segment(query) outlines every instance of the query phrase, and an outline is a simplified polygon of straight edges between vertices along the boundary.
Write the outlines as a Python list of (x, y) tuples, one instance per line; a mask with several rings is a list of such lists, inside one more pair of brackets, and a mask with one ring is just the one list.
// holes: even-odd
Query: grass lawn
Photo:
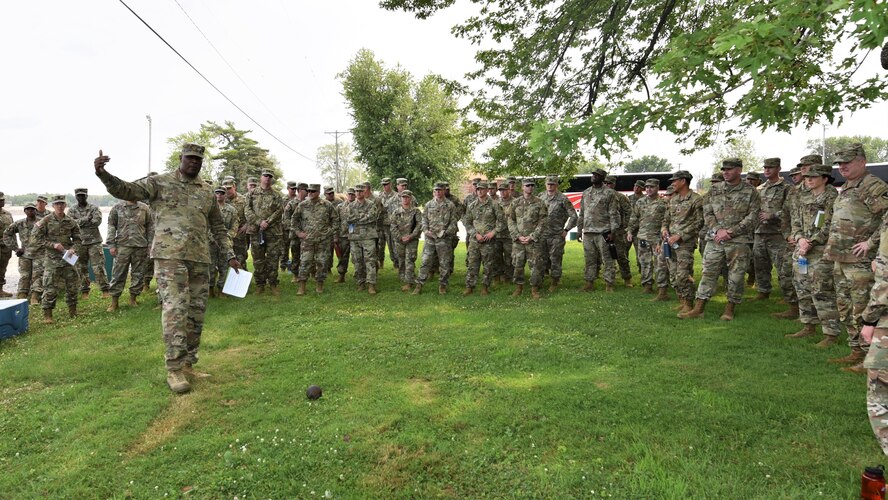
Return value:
[[(353, 284), (328, 284), (326, 294), (298, 297), (284, 274), (282, 296), (212, 299), (208, 308), (199, 368), (214, 375), (196, 382), (192, 393), (176, 397), (166, 387), (159, 317), (153, 296), (111, 315), (95, 289), (76, 320), (69, 320), (62, 300), (56, 311), (57, 325), (41, 326), (39, 308), (32, 308), (30, 333), (0, 344), (2, 411), (0, 422), (0, 497), (197, 497), (202, 498), (425, 497), (814, 498), (857, 498), (863, 466), (886, 462), (865, 418), (865, 377), (843, 373), (824, 360), (847, 353), (845, 344), (821, 351), (812, 345), (819, 339), (787, 340), (782, 336), (800, 329), (800, 323), (769, 318), (780, 305), (743, 303), (734, 322), (720, 322), (724, 293), (712, 300), (704, 320), (684, 321), (675, 318), (674, 301), (654, 304), (640, 289), (618, 286), (615, 294), (582, 293), (582, 250), (579, 243), (568, 242), (562, 291), (539, 299), (509, 297), (513, 285), (497, 286), (490, 297), (462, 297), (465, 255), (461, 244), (449, 295), (441, 297), (431, 282), (419, 297), (402, 293), (389, 261), (380, 275), (380, 294), (374, 297), (356, 292)], [(323, 386), (323, 398), (309, 403), (304, 392), (310, 383)]]

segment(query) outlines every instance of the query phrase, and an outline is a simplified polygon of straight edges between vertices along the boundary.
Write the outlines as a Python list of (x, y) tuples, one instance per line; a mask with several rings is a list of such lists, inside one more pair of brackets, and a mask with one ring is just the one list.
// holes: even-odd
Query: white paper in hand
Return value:
[(64, 261), (71, 265), (75, 265), (78, 260), (78, 256), (70, 249), (69, 249), (64, 252), (64, 253), (62, 257)]
[(229, 269), (228, 275), (224, 284), (222, 292), (229, 295), (241, 298), (245, 297), (252, 279), (253, 274), (241, 268), (237, 274), (233, 269)]

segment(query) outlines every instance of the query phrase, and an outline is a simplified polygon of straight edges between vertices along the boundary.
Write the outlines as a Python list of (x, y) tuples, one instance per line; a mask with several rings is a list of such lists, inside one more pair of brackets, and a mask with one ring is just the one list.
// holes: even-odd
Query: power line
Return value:
[(296, 150), (267, 129), (243, 109), (239, 106), (205, 76), (178, 51), (167, 41), (123, 0), (118, 0), (154, 34), (178, 56), (205, 81), (233, 106), (257, 126), (282, 145), (296, 154), (310, 161), (314, 162), (315, 160)]
[(178, 0), (174, 0), (174, 1), (183, 13), (211, 47), (229, 68), (232, 72), (244, 86), (268, 112), (294, 136), (297, 136), (262, 100), (253, 90), (230, 63), (227, 59), (208, 37), (184, 8)]

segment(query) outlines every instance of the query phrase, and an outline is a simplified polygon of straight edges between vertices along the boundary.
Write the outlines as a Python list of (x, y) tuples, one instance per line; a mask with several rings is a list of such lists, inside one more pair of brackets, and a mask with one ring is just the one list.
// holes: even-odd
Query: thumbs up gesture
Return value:
[(98, 174), (106, 172), (104, 167), (106, 163), (110, 161), (110, 157), (104, 155), (100, 148), (98, 156), (94, 161), (95, 172)]

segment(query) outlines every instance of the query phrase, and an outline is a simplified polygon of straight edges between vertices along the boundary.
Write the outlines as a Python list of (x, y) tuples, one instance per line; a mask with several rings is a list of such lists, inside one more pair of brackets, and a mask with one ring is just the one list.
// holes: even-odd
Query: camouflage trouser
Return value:
[(598, 233), (583, 233), (583, 245), (585, 260), (584, 280), (590, 282), (597, 279), (601, 263), (603, 263), (603, 276), (606, 283), (613, 284), (615, 277), (614, 259), (610, 255), (607, 242), (602, 234)]
[[(281, 249), (283, 253), (282, 260), (282, 264), (286, 261), (288, 252), (290, 256), (288, 269), (295, 275), (298, 275), (301, 268), (301, 262), (302, 258), (301, 251), (301, 240), (294, 235), (287, 239), (287, 246)], [(254, 254), (254, 266), (255, 264), (255, 252)]]
[[(656, 282), (658, 288), (667, 288), (670, 284), (675, 285), (671, 279), (672, 274), (671, 267), (671, 259), (667, 259), (661, 251), (655, 252)], [(694, 256), (693, 249), (689, 252), (685, 252), (687, 257), (680, 254), (678, 250), (675, 250), (676, 258), (690, 259), (690, 283), (685, 279), (685, 287), (687, 291), (687, 295), (682, 297), (692, 300), (694, 292), (693, 271), (693, 262)]]
[(298, 281), (306, 281), (313, 273), (317, 283), (323, 283), (327, 277), (329, 268), (327, 259), (329, 258), (330, 239), (324, 239), (319, 241), (302, 241), (300, 248), (300, 265), (298, 273)]
[(95, 243), (88, 245), (80, 245), (76, 250), (79, 257), (76, 265), (77, 269), (80, 274), (81, 286), (80, 288), (81, 292), (89, 292), (90, 285), (88, 270), (88, 265), (92, 267), (96, 282), (103, 292), (109, 290), (109, 285), (105, 269), (105, 261), (102, 243)]
[(359, 286), (366, 283), (375, 285), (377, 281), (377, 268), (378, 264), (377, 255), (377, 239), (367, 239), (363, 240), (350, 240), (352, 262), (355, 268), (354, 277)]
[(793, 276), (791, 262), (791, 248), (782, 234), (755, 234), (753, 253), (757, 291), (763, 293), (770, 293), (772, 288), (771, 279), (771, 270), (772, 266), (776, 269), (779, 283), (784, 299), (789, 303), (795, 303), (799, 301), (793, 283)]
[(131, 296), (137, 296), (142, 292), (143, 284), (145, 262), (148, 258), (148, 247), (117, 247), (117, 254), (114, 260), (112, 270), (112, 278), (109, 286), (109, 290), (112, 297), (120, 297), (127, 279), (127, 274), (131, 271), (130, 285), (129, 292)]
[(43, 280), (45, 261), (45, 257), (36, 254), (32, 260), (31, 281), (30, 288), (32, 294), (37, 293), (42, 296), (44, 289), (43, 284)]
[(866, 351), (869, 347), (861, 337), (860, 339), (858, 320), (869, 302), (871, 289), (874, 285), (874, 275), (872, 271), (870, 261), (856, 263), (850, 263), (834, 262), (834, 278), (836, 290), (836, 304), (841, 322), (845, 325), (848, 335), (848, 345), (853, 348), (858, 347)]
[(242, 268), (246, 270), (248, 256), (249, 236), (245, 234), (236, 236), (232, 241), (233, 251)]
[[(703, 261), (702, 276), (696, 294), (696, 299), (709, 300), (717, 287), (717, 280), (726, 262), (729, 270), (727, 286), (727, 298), (729, 302), (736, 304), (741, 303), (744, 289), (744, 275), (748, 267), (751, 251), (750, 245), (746, 243), (736, 243), (727, 241), (720, 244), (710, 240), (707, 245)], [(680, 278), (676, 275), (676, 280)]]
[(412, 285), (416, 283), (416, 262), (418, 254), (418, 248), (419, 242), (417, 238), (407, 243), (397, 241), (394, 242), (394, 247), (397, 258), (400, 264), (399, 269), (399, 278), (401, 283)]
[(22, 257), (18, 259), (19, 280), (17, 292), (20, 294), (24, 294), (29, 295), (31, 291), (32, 274), (34, 261), (32, 259)]
[(420, 272), (417, 280), (417, 284), (424, 285), (432, 271), (437, 267), (439, 274), (439, 285), (447, 286), (453, 264), (454, 254), (454, 242), (459, 242), (458, 238), (445, 236), (433, 239), (426, 238), (423, 248)]
[(617, 249), (617, 262), (620, 268), (621, 276), (624, 280), (628, 280), (632, 278), (631, 269), (628, 257), (630, 245), (626, 238), (626, 232), (623, 228), (613, 233), (614, 243)]
[(641, 272), (641, 264), (638, 260), (638, 255), (640, 250), (639, 247), (639, 241), (637, 237), (637, 232), (633, 233), (633, 240), (630, 246), (635, 248), (637, 270), (640, 275)]
[(487, 242), (469, 241), (468, 262), (465, 281), (467, 288), (474, 288), (477, 283), (477, 279), (482, 263), (484, 269), (482, 283), (484, 286), (488, 286), (492, 283), (494, 261), (495, 257), (496, 245), (495, 239)]
[(351, 248), (350, 243), (346, 236), (340, 236), (340, 255), (338, 259), (337, 266), (337, 270), (339, 274), (343, 275), (347, 273), (348, 269), (348, 265), (350, 258), (351, 252)]
[(217, 245), (211, 242), (210, 245), (210, 257), (211, 263), (209, 267), (209, 287), (212, 288), (214, 287), (221, 291), (224, 286), (224, 282), (227, 276), (228, 262), (225, 255), (221, 253), (221, 248)]
[(387, 225), (383, 227), (382, 235), (380, 238), (381, 245), (383, 252), (379, 260), (384, 261), (385, 247), (387, 245), (389, 249), (389, 256), (395, 267), (400, 267), (399, 262), (399, 258), (395, 242), (391, 233), (391, 227)]
[(150, 256), (145, 259), (143, 266), (142, 272), (143, 278), (143, 285), (146, 286), (150, 285), (151, 279), (153, 278), (155, 271), (155, 267), (154, 260)]
[[(654, 268), (657, 264), (658, 255), (653, 250), (654, 246), (658, 243), (654, 240), (637, 240), (636, 256), (640, 271), (641, 285), (653, 285), (654, 273)], [(658, 281), (658, 288), (660, 286)]]
[(44, 262), (43, 287), (42, 301), (41, 305), (42, 309), (54, 309), (59, 291), (64, 290), (66, 295), (66, 302), (68, 306), (76, 306), (78, 301), (79, 275), (75, 267), (68, 264), (59, 258), (57, 259), (51, 259), (47, 258)]
[(274, 285), (278, 285), (278, 264), (283, 242), (281, 235), (273, 235), (266, 232), (265, 237), (266, 244), (262, 247), (259, 243), (259, 233), (251, 235), (251, 248), (254, 266), (254, 279), (257, 286), (264, 286), (265, 284)]
[(385, 254), (386, 240), (384, 232), (385, 226), (384, 224), (378, 223), (376, 227), (378, 236), (376, 240), (376, 254), (378, 262), (378, 268), (382, 268), (384, 263), (385, 258)]
[(495, 276), (504, 276), (511, 280), (514, 273), (514, 268), (512, 264), (512, 243), (510, 237), (505, 237), (503, 238), (496, 238), (495, 243)]
[(209, 288), (209, 265), (186, 260), (155, 259), (157, 285), (162, 307), (161, 317), (164, 341), (166, 348), (165, 357), (167, 369), (171, 371), (182, 369), (185, 363), (193, 365), (198, 361), (198, 353), (203, 326)]
[(884, 315), (874, 332), (871, 345), (864, 362), (864, 367), (868, 369), (867, 400), (867, 411), (871, 427), (876, 438), (884, 453), (888, 456), (888, 329), (882, 324), (886, 321)]
[(792, 259), (796, 262), (794, 266), (794, 287), (797, 293), (798, 304), (800, 312), (800, 321), (804, 324), (822, 324), (823, 334), (830, 336), (838, 336), (841, 332), (839, 317), (836, 305), (836, 294), (833, 275), (834, 263), (823, 259), (822, 248), (813, 248), (807, 255), (808, 260), (807, 273), (802, 274), (797, 263), (798, 254), (793, 255)]
[(538, 242), (541, 264), (543, 268), (543, 275), (548, 271), (550, 275), (553, 279), (561, 279), (563, 271), (562, 267), (565, 245), (565, 239), (559, 233), (553, 236), (545, 236)]
[(0, 290), (6, 283), (6, 276), (8, 264), (11, 258), (12, 252), (11, 248), (4, 245), (0, 247)]
[(668, 275), (672, 285), (679, 297), (688, 300), (693, 300), (695, 292), (695, 284), (693, 275), (694, 269), (694, 250), (693, 243), (682, 242), (678, 249), (672, 249), (672, 257), (666, 258), (661, 250), (659, 258), (667, 262), (668, 270)]
[(750, 258), (748, 262), (746, 273), (751, 279), (753, 281), (757, 282), (756, 275), (756, 270), (754, 260), (754, 243), (749, 245), (750, 249)]
[(512, 255), (514, 271), (513, 278), (513, 282), (517, 285), (523, 285), (525, 282), (525, 262), (530, 268), (531, 272), (530, 285), (533, 287), (538, 287), (542, 284), (544, 267), (543, 260), (540, 250), (541, 246), (539, 242), (533, 241), (527, 244), (522, 244), (516, 241), (513, 244)]

